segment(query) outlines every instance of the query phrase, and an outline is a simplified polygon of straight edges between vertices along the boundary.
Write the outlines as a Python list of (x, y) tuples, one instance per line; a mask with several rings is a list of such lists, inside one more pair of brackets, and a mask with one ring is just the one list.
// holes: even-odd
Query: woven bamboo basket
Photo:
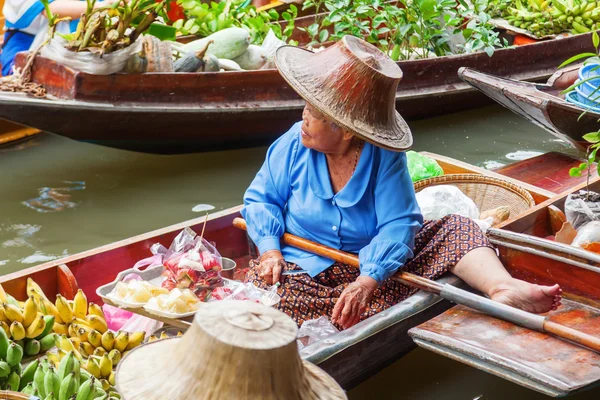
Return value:
[(419, 181), (413, 184), (416, 193), (430, 186), (443, 185), (451, 185), (455, 186), (474, 202), (481, 212), (491, 210), (503, 206), (508, 206), (510, 209), (510, 217), (513, 218), (519, 215), (535, 205), (535, 202), (530, 193), (521, 187), (512, 183), (498, 178), (474, 174), (449, 174)]
[(0, 400), (28, 400), (32, 397), (31, 396), (26, 394), (16, 392), (0, 390)]

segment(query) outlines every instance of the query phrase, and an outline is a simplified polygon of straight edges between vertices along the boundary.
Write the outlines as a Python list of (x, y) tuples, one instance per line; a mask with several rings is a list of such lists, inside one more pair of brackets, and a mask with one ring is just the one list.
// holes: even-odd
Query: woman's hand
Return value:
[(279, 282), (281, 277), (281, 273), (285, 267), (286, 263), (283, 257), (281, 252), (278, 250), (269, 250), (262, 254), (260, 258), (259, 271), (259, 276), (264, 279), (267, 284), (272, 285), (276, 282)]
[(332, 322), (346, 329), (354, 325), (360, 321), (360, 317), (365, 311), (371, 299), (374, 292), (378, 286), (377, 282), (372, 278), (364, 276), (360, 276), (343, 291), (334, 308), (332, 316)]

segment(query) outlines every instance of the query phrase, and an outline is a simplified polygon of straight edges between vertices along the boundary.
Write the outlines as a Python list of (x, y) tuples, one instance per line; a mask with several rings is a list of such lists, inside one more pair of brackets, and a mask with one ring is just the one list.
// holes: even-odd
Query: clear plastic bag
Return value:
[(163, 327), (163, 323), (159, 321), (136, 314), (130, 318), (121, 326), (120, 330), (132, 333), (144, 331), (147, 337), (157, 330)]
[[(189, 231), (185, 230), (177, 237), (169, 249), (163, 260), (165, 270), (163, 274), (166, 278), (161, 285), (170, 290), (177, 288), (182, 289), (189, 289), (195, 293), (201, 301), (206, 301), (209, 295), (214, 288), (222, 285), (222, 279), (220, 272), (222, 269), (222, 260), (221, 256), (215, 247), (204, 238), (192, 237), (195, 233), (190, 229)], [(189, 248), (193, 242), (193, 248)]]
[(600, 242), (600, 221), (591, 221), (582, 226), (577, 230), (577, 234), (571, 244), (572, 245), (577, 247), (581, 247), (587, 244)]
[(438, 185), (427, 187), (416, 194), (416, 198), (422, 213), (425, 220), (436, 220), (442, 218), (447, 215), (455, 214), (474, 219), (478, 219), (480, 213), (478, 208), (472, 200), (460, 191), (457, 187), (450, 185)]
[(65, 48), (66, 40), (58, 36), (50, 40), (47, 45), (42, 47), (40, 54), (42, 57), (47, 58), (74, 69), (87, 73), (97, 75), (108, 75), (122, 71), (130, 57), (141, 50), (141, 37), (126, 48), (101, 56), (88, 51), (76, 52), (69, 50)]
[(340, 331), (330, 322), (329, 318), (325, 316), (322, 316), (316, 319), (305, 321), (299, 329), (297, 335), (297, 342), (300, 349), (324, 339)]
[(579, 230), (580, 227), (592, 221), (600, 220), (600, 194), (591, 191), (581, 190), (581, 191), (568, 195), (568, 196), (565, 202), (565, 214), (568, 222), (570, 222), (574, 229)]
[(277, 49), (287, 44), (276, 36), (271, 28), (266, 36), (261, 46), (264, 50), (264, 54), (267, 60), (261, 69), (271, 69), (275, 68), (275, 64), (274, 60)]

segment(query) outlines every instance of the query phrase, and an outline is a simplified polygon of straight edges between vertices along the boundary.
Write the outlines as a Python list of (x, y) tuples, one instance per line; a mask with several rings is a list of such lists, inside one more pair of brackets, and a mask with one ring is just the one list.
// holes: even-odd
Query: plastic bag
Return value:
[(124, 68), (129, 58), (134, 54), (141, 50), (141, 37), (126, 48), (101, 56), (87, 51), (77, 52), (71, 51), (65, 48), (66, 40), (61, 37), (54, 37), (47, 45), (42, 47), (40, 54), (43, 57), (47, 58), (74, 69), (87, 73), (97, 75), (108, 75), (119, 72)]
[(422, 213), (425, 220), (435, 220), (440, 219), (447, 215), (455, 214), (474, 219), (478, 219), (480, 213), (478, 208), (472, 200), (460, 191), (457, 187), (450, 185), (437, 185), (428, 187), (415, 194), (416, 198)]
[(597, 242), (600, 242), (600, 221), (592, 221), (587, 223), (581, 227), (577, 230), (577, 234), (573, 241), (570, 245), (581, 247), (586, 244)]
[(582, 190), (575, 193), (569, 194), (565, 202), (565, 214), (568, 222), (577, 230), (585, 224), (592, 221), (600, 220), (600, 194), (590, 191)]
[(299, 349), (317, 342), (339, 332), (339, 330), (330, 322), (329, 318), (325, 316), (322, 316), (316, 319), (305, 321), (299, 329), (297, 335), (297, 341)]
[(129, 311), (123, 310), (119, 308), (105, 304), (102, 306), (108, 328), (116, 332), (121, 329), (134, 314)]
[(412, 180), (414, 182), (432, 177), (444, 175), (444, 171), (436, 161), (430, 158), (413, 151), (406, 152), (408, 169)]
[(157, 330), (163, 327), (163, 323), (159, 321), (136, 314), (130, 318), (121, 326), (120, 330), (132, 333), (144, 331), (147, 337), (153, 334)]
[(169, 254), (165, 256), (163, 263), (165, 270), (163, 274), (166, 278), (161, 285), (169, 290), (177, 288), (182, 289), (190, 289), (202, 301), (206, 301), (209, 295), (214, 288), (222, 285), (222, 278), (220, 274), (222, 267), (222, 259), (215, 247), (203, 238), (193, 238), (194, 246), (189, 250), (191, 233), (185, 230), (176, 239), (169, 249)]
[(274, 60), (277, 49), (281, 47), (286, 45), (286, 43), (278, 38), (275, 34), (271, 28), (263, 41), (261, 48), (262, 47), (264, 50), (264, 54), (267, 60), (261, 69), (271, 69), (275, 68)]

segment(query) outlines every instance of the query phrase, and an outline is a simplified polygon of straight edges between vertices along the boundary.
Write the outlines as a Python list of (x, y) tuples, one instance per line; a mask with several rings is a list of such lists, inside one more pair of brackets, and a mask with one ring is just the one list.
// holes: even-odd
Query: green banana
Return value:
[(60, 387), (59, 395), (57, 400), (69, 400), (76, 392), (77, 388), (75, 384), (74, 372), (72, 372), (61, 382)]
[(91, 395), (93, 395), (94, 387), (94, 382), (95, 378), (93, 376), (91, 379), (84, 381), (78, 390), (76, 400), (86, 400), (91, 399)]
[(47, 358), (43, 358), (40, 364), (45, 374), (49, 369), (50, 365), (50, 363)]
[(58, 394), (60, 389), (60, 385), (61, 381), (59, 380), (58, 376), (53, 367), (50, 367), (49, 371), (46, 374), (44, 380), (44, 387), (47, 394), (53, 393)]
[(80, 379), (82, 383), (86, 381), (91, 379), (93, 377), (88, 371), (84, 369), (80, 369), (80, 373), (81, 377)]
[(14, 342), (9, 345), (7, 352), (6, 361), (10, 366), (15, 366), (21, 362), (23, 357), (23, 348), (15, 343)]
[(29, 339), (25, 344), (24, 351), (25, 355), (30, 356), (34, 356), (40, 353), (41, 347), (41, 345), (39, 341), (34, 339)]
[(68, 375), (74, 371), (74, 352), (70, 352), (62, 358), (59, 364), (57, 373), (59, 380), (62, 382)]
[(8, 347), (9, 347), (10, 341), (4, 329), (0, 329), (0, 340), (0, 359), (6, 359)]
[(41, 334), (34, 339), (39, 340), (40, 340), (46, 336), (51, 332), (52, 332), (55, 321), (55, 317), (51, 315), (47, 315), (43, 317), (45, 322), (45, 327)]
[(23, 372), (23, 368), (21, 363), (18, 364), (12, 367), (12, 371), (15, 372), (21, 376), (22, 372)]
[(9, 375), (7, 382), (7, 389), (16, 392), (19, 390), (20, 382), (20, 378), (19, 374), (14, 371)]
[(590, 32), (590, 29), (586, 27), (575, 21), (573, 21), (572, 26), (577, 33), (585, 33)]
[(11, 367), (6, 362), (2, 361), (0, 361), (0, 378), (4, 378), (8, 377), (11, 372)]
[(44, 400), (56, 400), (55, 395), (54, 397), (54, 393), (49, 393)]
[(74, 356), (73, 368), (74, 376), (76, 387), (79, 387), (81, 383), (81, 368), (79, 360), (75, 357)]
[(45, 390), (45, 382), (44, 384), (45, 373), (43, 368), (38, 368), (35, 373), (34, 375), (33, 384), (34, 389), (36, 389), (40, 398), (45, 398), (47, 394)]
[(54, 333), (50, 333), (39, 340), (40, 346), (40, 352), (44, 353), (50, 349), (55, 346), (55, 337), (54, 339), (55, 334)]
[(24, 387), (33, 382), (34, 375), (39, 366), (39, 360), (36, 359), (27, 365), (27, 366), (24, 370), (21, 376), (20, 388), (18, 389), (22, 390)]
[(25, 386), (24, 388), (20, 390), (21, 393), (31, 395), (33, 394), (33, 385), (31, 382), (26, 385)]

